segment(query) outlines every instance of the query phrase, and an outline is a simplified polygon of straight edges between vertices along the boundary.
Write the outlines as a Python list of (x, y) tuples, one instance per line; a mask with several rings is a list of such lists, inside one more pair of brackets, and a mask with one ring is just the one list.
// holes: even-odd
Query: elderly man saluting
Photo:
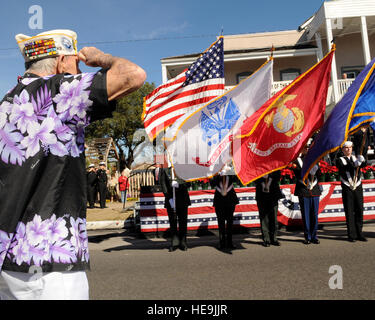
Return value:
[[(34, 37), (18, 34), (16, 39), (25, 61), (26, 72), (18, 81), (15, 87), (8, 92), (0, 103), (0, 267), (1, 273), (11, 292), (18, 299), (88, 299), (88, 283), (85, 270), (89, 269), (89, 257), (86, 227), (86, 189), (84, 139), (84, 128), (92, 122), (112, 116), (115, 106), (115, 100), (139, 88), (147, 78), (144, 70), (130, 61), (107, 54), (94, 47), (86, 47), (77, 52), (76, 32), (68, 30), (53, 30), (41, 33)], [(79, 60), (91, 67), (101, 67), (98, 72), (80, 73)]]

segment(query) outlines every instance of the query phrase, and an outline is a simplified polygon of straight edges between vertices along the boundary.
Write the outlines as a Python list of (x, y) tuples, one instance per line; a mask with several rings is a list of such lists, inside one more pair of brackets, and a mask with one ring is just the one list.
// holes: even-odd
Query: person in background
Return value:
[[(183, 252), (188, 250), (186, 237), (187, 233), (187, 224), (188, 208), (191, 204), (191, 203), (188, 191), (188, 185), (185, 181), (176, 177), (173, 180), (172, 173), (172, 166), (167, 168), (161, 168), (160, 179), (160, 183), (165, 199), (164, 206), (167, 210), (169, 220), (171, 237), (171, 243), (169, 249), (170, 253), (174, 251), (179, 247)], [(173, 196), (173, 189), (175, 189), (175, 199)], [(178, 225), (178, 232), (177, 229), (177, 223)]]
[(118, 182), (116, 178), (116, 174), (113, 172), (112, 174), (111, 172), (111, 177), (108, 183), (108, 187), (110, 195), (110, 201), (112, 204), (115, 199), (116, 201), (118, 197), (117, 192), (117, 184)]
[[(16, 40), (25, 61), (25, 72), (16, 85), (6, 93), (0, 104), (0, 130), (7, 139), (8, 147), (0, 149), (0, 179), (1, 183), (0, 192), (0, 273), (15, 298), (27, 300), (89, 299), (89, 288), (86, 272), (90, 267), (86, 218), (86, 207), (87, 193), (85, 162), (85, 127), (91, 123), (110, 117), (116, 108), (116, 100), (140, 88), (146, 79), (146, 74), (143, 69), (126, 59), (112, 56), (94, 47), (85, 47), (77, 51), (77, 34), (71, 30), (49, 30), (31, 37), (23, 34), (16, 34)], [(80, 60), (88, 67), (98, 68), (92, 72), (82, 73), (79, 67)]]
[(321, 190), (318, 180), (318, 176), (320, 175), (320, 170), (318, 165), (315, 165), (310, 171), (305, 184), (302, 180), (301, 172), (302, 170), (304, 158), (308, 151), (310, 145), (306, 144), (303, 148), (301, 154), (293, 164), (293, 169), (296, 179), (296, 183), (294, 195), (298, 197), (302, 219), (305, 239), (303, 243), (307, 245), (311, 243), (316, 244), (320, 243), (317, 233), (318, 229), (318, 219), (319, 205)]
[(211, 187), (215, 189), (215, 192), (213, 202), (218, 222), (219, 232), (219, 249), (222, 250), (228, 249), (230, 250), (235, 249), (232, 239), (232, 235), (233, 219), (235, 208), (239, 201), (233, 185), (234, 178), (232, 169), (226, 164), (221, 171), (210, 181)]
[(281, 173), (280, 169), (264, 176), (260, 178), (255, 181), (256, 185), (256, 198), (259, 214), (263, 242), (263, 246), (268, 247), (271, 245), (280, 246), (280, 242), (277, 240), (278, 224), (277, 216), (278, 210), (278, 200), (284, 197), (281, 191), (279, 183), (280, 181)]
[(97, 184), (97, 176), (94, 164), (90, 164), (89, 167), (89, 169), (86, 176), (87, 176), (87, 200), (89, 204), (89, 209), (93, 209), (95, 206), (94, 207), (95, 201), (95, 196)]
[(364, 167), (366, 164), (365, 156), (361, 155), (355, 156), (352, 154), (353, 150), (353, 142), (347, 140), (342, 147), (343, 156), (336, 160), (336, 165), (339, 170), (342, 192), (342, 198), (346, 219), (348, 237), (348, 241), (353, 242), (357, 240), (362, 241), (367, 241), (362, 232), (363, 222), (363, 191), (360, 168)]
[(97, 172), (97, 177), (99, 193), (100, 208), (102, 209), (106, 208), (106, 200), (107, 190), (108, 178), (107, 173), (106, 166), (105, 162), (100, 162), (99, 164), (99, 168)]
[(154, 185), (159, 185), (160, 183), (160, 178), (161, 168), (161, 164), (158, 163), (154, 166), (156, 166), (153, 173), (154, 173)]
[(127, 191), (129, 187), (128, 182), (128, 178), (126, 175), (126, 170), (124, 169), (121, 173), (120, 177), (118, 179), (119, 189), (121, 196), (121, 201), (123, 205), (123, 208), (125, 208), (127, 197)]

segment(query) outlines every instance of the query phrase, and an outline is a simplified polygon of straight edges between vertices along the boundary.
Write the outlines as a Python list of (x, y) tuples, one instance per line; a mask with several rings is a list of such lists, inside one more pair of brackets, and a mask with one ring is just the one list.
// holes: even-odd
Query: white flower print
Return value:
[(61, 84), (60, 89), (60, 93), (56, 95), (53, 99), (53, 100), (57, 105), (56, 112), (61, 113), (67, 111), (70, 107), (75, 105), (79, 103), (80, 98), (79, 97), (80, 92), (76, 92), (79, 84), (79, 80), (75, 79), (71, 82), (66, 81)]
[(20, 147), (20, 143), (24, 137), (19, 131), (17, 131), (15, 126), (9, 123), (6, 123), (3, 129), (0, 129), (0, 148), (1, 160), (6, 163), (16, 164), (21, 165), (25, 159), (25, 151)]
[(16, 124), (17, 128), (22, 132), (20, 133), (25, 133), (29, 124), (33, 123), (37, 123), (37, 118), (34, 113), (34, 109), (33, 105), (29, 100), (30, 98), (28, 92), (25, 90), (23, 90), (18, 98), (18, 96), (14, 96), (14, 103), (12, 111), (9, 118), (10, 123)]
[(85, 118), (87, 110), (93, 103), (89, 98), (89, 91), (84, 90), (89, 87), (91, 83), (93, 78), (93, 74), (85, 74), (81, 76), (81, 80), (74, 79), (72, 82), (64, 81), (60, 87), (60, 93), (56, 95), (53, 100), (57, 105), (56, 111), (59, 115), (60, 119), (71, 120), (74, 116), (78, 116), (81, 120)]
[(13, 105), (7, 101), (4, 101), (0, 106), (0, 112), (7, 114), (10, 114), (12, 110)]
[[(43, 220), (40, 215), (35, 215), (32, 221), (25, 223), (19, 221), (14, 238), (12, 235), (0, 230), (0, 262), (7, 257), (20, 266), (23, 263), (30, 265), (42, 266), (45, 263), (60, 263), (67, 264), (79, 262), (89, 262), (89, 257), (88, 238), (86, 228), (86, 220), (81, 218), (77, 218), (67, 215), (57, 218), (55, 214), (52, 214), (51, 218)], [(68, 229), (67, 224), (69, 223), (71, 227)]]
[(5, 125), (7, 121), (7, 114), (3, 112), (0, 111), (0, 129), (4, 128)]
[(35, 215), (33, 220), (26, 225), (26, 233), (28, 241), (32, 246), (38, 246), (44, 240), (48, 230), (48, 220), (42, 222), (42, 220), (40, 216), (39, 215)]
[(1, 230), (0, 231), (0, 266), (1, 266), (5, 258), (13, 236), (13, 234), (9, 234)]
[(29, 252), (30, 259), (36, 266), (40, 266), (42, 265), (44, 261), (48, 261), (49, 260), (50, 252), (50, 248), (47, 241), (43, 240), (38, 246), (29, 246), (30, 254)]
[(71, 228), (69, 229), (72, 236), (70, 240), (72, 244), (75, 249), (75, 253), (79, 255), (82, 251), (79, 230), (79, 220), (75, 221), (73, 217), (70, 217), (70, 220)]
[(54, 120), (50, 118), (45, 118), (41, 124), (37, 123), (32, 123), (28, 126), (28, 130), (29, 135), (22, 140), (21, 145), (25, 148), (27, 148), (26, 153), (26, 158), (34, 156), (40, 149), (40, 142), (45, 145), (55, 144), (58, 141), (55, 135), (51, 133), (54, 128)]
[(30, 254), (30, 246), (26, 239), (22, 238), (20, 238), (17, 243), (13, 248), (12, 250), (14, 257), (15, 262), (19, 265), (20, 265), (24, 262), (30, 264), (31, 257)]
[(49, 239), (50, 243), (54, 243), (64, 239), (68, 236), (68, 229), (66, 226), (66, 221), (61, 217), (57, 219), (55, 214), (53, 214), (49, 221), (47, 233), (47, 238)]
[[(84, 150), (84, 129), (89, 123), (87, 112), (94, 102), (89, 99), (91, 86), (95, 73), (86, 73), (79, 75), (65, 77), (61, 80), (58, 93), (54, 97), (47, 83), (42, 84), (36, 93), (32, 95), (25, 88), (19, 94), (14, 96), (12, 101), (10, 96), (0, 104), (0, 157), (1, 161), (15, 165), (22, 165), (25, 160), (34, 156), (42, 149), (45, 155), (52, 154), (59, 157), (67, 156), (78, 157)], [(21, 80), (22, 84), (28, 86), (41, 77), (37, 78), (25, 78)], [(43, 79), (53, 78), (52, 75)]]

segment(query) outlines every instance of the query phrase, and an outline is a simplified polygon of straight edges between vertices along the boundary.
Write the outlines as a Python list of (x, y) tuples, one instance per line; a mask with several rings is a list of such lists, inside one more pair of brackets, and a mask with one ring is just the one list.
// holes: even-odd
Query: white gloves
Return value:
[(177, 181), (173, 180), (171, 184), (173, 186), (171, 187), (178, 188), (179, 186), (179, 185)]
[(174, 201), (172, 197), (169, 201), (169, 203), (172, 209), (175, 209)]
[(228, 175), (230, 173), (231, 169), (232, 168), (227, 165), (226, 164), (220, 172), (219, 175), (221, 176)]
[(319, 168), (318, 165), (314, 165), (314, 167), (310, 170), (310, 174), (312, 175), (316, 175), (315, 174)]
[(365, 160), (366, 159), (362, 156), (364, 155), (360, 155), (356, 158), (358, 159), (354, 161), (355, 166), (357, 167), (361, 165)]

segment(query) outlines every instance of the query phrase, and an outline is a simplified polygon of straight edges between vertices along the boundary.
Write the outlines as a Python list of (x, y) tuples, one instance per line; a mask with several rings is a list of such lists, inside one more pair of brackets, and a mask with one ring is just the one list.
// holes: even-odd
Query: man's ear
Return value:
[(65, 56), (63, 55), (61, 55), (57, 57), (56, 71), (58, 71), (55, 73), (60, 74), (65, 72)]

